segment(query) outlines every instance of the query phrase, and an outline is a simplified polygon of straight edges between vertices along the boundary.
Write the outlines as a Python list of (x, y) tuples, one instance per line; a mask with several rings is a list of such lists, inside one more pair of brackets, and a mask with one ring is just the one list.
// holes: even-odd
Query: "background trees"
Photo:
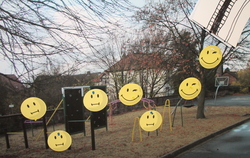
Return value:
[(155, 26), (155, 28), (162, 30), (169, 33), (172, 40), (171, 44), (168, 45), (172, 53), (173, 57), (178, 57), (176, 61), (176, 69), (181, 70), (186, 73), (184, 75), (197, 77), (202, 83), (202, 90), (198, 98), (198, 103), (197, 118), (205, 118), (204, 111), (205, 94), (207, 81), (214, 77), (217, 69), (208, 70), (200, 66), (197, 59), (201, 51), (205, 46), (212, 45), (219, 45), (224, 53), (223, 56), (223, 63), (232, 57), (233, 58), (243, 55), (242, 50), (247, 46), (249, 33), (249, 25), (247, 25), (243, 34), (241, 40), (236, 48), (229, 48), (200, 28), (193, 23), (188, 18), (195, 4), (191, 1), (187, 0), (179, 0), (177, 1), (168, 0), (158, 3), (154, 3), (152, 2), (147, 5), (141, 10), (136, 13), (135, 19), (143, 23), (145, 27), (150, 27)]
[(117, 20), (122, 11), (127, 11), (132, 8), (132, 7), (127, 0), (112, 1), (106, 0), (91, 0), (87, 1), (77, 0), (68, 0), (54, 1), (46, 0), (42, 1), (24, 0), (3, 0), (0, 4), (0, 46), (0, 57), (3, 61), (7, 62), (12, 66), (15, 73), (24, 80), (28, 81), (39, 72), (41, 67), (54, 66), (58, 66), (59, 64), (65, 69), (79, 69), (91, 62), (91, 51), (95, 51), (95, 46), (100, 44), (100, 41), (115, 28), (119, 27)]

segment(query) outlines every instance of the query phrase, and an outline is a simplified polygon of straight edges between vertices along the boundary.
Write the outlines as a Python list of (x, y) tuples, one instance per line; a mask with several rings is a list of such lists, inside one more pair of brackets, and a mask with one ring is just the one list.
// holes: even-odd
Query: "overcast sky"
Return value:
[[(8, 59), (6, 58), (0, 58), (0, 62), (1, 64), (0, 69), (0, 73), (9, 74), (15, 74), (13, 67), (9, 62), (8, 64)], [(144, 6), (146, 2), (145, 1), (147, 0), (130, 0), (132, 4), (138, 7), (140, 7)], [(88, 71), (90, 70), (85, 70)]]

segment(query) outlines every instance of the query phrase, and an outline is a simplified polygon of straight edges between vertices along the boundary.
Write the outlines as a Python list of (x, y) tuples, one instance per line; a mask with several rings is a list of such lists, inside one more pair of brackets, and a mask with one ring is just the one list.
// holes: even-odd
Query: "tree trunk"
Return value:
[(206, 118), (204, 113), (204, 109), (205, 97), (205, 90), (206, 92), (205, 87), (202, 87), (202, 89), (198, 98), (198, 105), (196, 117), (197, 119)]
[(198, 119), (206, 118), (204, 112), (205, 97), (206, 91), (206, 70), (202, 69), (201, 71), (203, 71), (201, 77), (200, 81), (201, 83), (202, 88), (199, 96), (198, 97), (198, 105), (196, 117)]

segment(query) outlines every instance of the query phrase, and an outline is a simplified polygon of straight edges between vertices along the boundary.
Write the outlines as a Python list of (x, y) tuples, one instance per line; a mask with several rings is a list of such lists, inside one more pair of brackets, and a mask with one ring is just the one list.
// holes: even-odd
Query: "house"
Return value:
[(149, 98), (159, 96), (164, 96), (168, 93), (171, 88), (171, 84), (169, 78), (170, 75), (173, 70), (168, 68), (168, 65), (164, 55), (159, 53), (130, 53), (125, 55), (117, 62), (102, 73), (96, 80), (96, 85), (107, 85), (107, 89), (110, 99), (114, 99), (117, 98), (120, 88), (124, 85), (128, 83), (135, 83), (140, 85), (143, 89), (144, 93), (144, 97)]
[(225, 71), (222, 76), (228, 76), (229, 78), (228, 85), (232, 85), (234, 82), (235, 84), (238, 78), (237, 72), (233, 71)]
[(92, 80), (92, 79), (97, 78), (97, 77), (99, 73), (93, 73), (87, 72), (86, 74), (68, 75), (41, 75), (39, 76), (35, 79), (31, 89), (32, 89), (33, 94), (31, 95), (38, 97), (42, 99), (46, 102), (47, 106), (56, 105), (59, 103), (62, 98), (62, 90), (61, 92), (62, 87), (69, 87), (80, 86), (93, 85)]
[(1, 84), (9, 90), (13, 92), (17, 92), (25, 89), (24, 85), (20, 82), (18, 78), (13, 74), (4, 74), (0, 73), (0, 84)]

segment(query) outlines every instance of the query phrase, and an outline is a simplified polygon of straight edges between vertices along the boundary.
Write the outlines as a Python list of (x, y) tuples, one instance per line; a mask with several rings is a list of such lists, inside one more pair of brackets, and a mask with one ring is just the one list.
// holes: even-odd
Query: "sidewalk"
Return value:
[(162, 157), (167, 158), (174, 158), (172, 157), (181, 158), (225, 158), (236, 158), (234, 157), (241, 158), (249, 158), (250, 156), (250, 118), (247, 118), (247, 119), (226, 128), (220, 131), (214, 133), (204, 138), (194, 142), (184, 147)]

